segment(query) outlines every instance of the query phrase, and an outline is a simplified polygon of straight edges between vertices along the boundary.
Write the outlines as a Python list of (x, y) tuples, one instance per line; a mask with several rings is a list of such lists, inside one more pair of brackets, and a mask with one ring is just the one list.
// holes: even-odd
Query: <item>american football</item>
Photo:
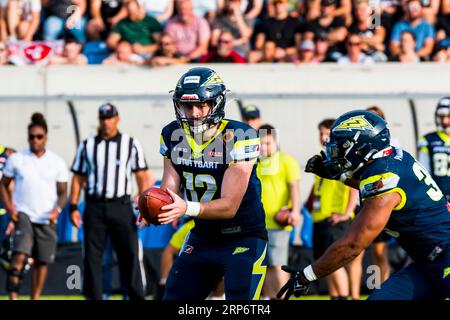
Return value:
[(149, 223), (156, 225), (159, 225), (158, 219), (158, 215), (164, 211), (161, 211), (161, 207), (173, 203), (172, 197), (165, 191), (159, 188), (152, 187), (146, 190), (140, 194), (138, 202), (138, 207), (142, 217)]

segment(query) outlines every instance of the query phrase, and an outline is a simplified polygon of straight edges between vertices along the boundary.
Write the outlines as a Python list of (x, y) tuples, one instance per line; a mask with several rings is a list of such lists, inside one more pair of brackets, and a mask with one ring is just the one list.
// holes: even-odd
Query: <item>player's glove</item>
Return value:
[(308, 293), (310, 286), (311, 281), (308, 280), (304, 274), (303, 270), (298, 270), (285, 265), (283, 265), (282, 270), (291, 274), (290, 278), (286, 284), (281, 288), (277, 295), (277, 298), (280, 299), (286, 291), (285, 297), (284, 295), (284, 300), (289, 300), (289, 298), (293, 293), (295, 297), (299, 297)]
[(309, 159), (305, 168), (305, 172), (309, 172), (314, 174), (320, 177), (327, 179), (339, 180), (342, 173), (340, 167), (334, 164), (327, 160), (325, 152), (321, 150), (320, 155), (316, 155)]

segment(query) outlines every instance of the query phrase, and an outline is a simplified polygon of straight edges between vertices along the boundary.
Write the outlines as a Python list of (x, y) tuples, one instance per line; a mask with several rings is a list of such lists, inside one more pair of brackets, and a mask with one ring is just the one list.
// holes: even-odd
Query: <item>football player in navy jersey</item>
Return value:
[[(223, 276), (226, 299), (243, 300), (259, 299), (261, 288), (265, 278), (267, 235), (264, 210), (261, 201), (261, 185), (256, 173), (256, 162), (259, 155), (260, 145), (257, 131), (242, 122), (224, 119), (226, 98), (227, 91), (223, 81), (216, 72), (208, 68), (193, 68), (181, 77), (173, 93), (173, 97), (176, 119), (163, 128), (160, 141), (160, 152), (164, 158), (164, 170), (161, 187), (169, 191), (175, 202), (160, 209), (168, 211), (159, 215), (159, 222), (167, 224), (185, 215), (195, 217), (195, 226), (187, 237), (178, 257), (172, 267), (166, 283), (165, 300), (194, 299), (205, 299)], [(183, 188), (185, 197), (180, 193)]]
[(419, 139), (418, 144), (419, 153), (418, 160), (430, 173), (433, 178), (448, 199), (450, 199), (450, 115), (450, 96), (440, 99), (436, 107), (435, 114), (435, 120), (437, 131), (427, 134)]
[(370, 112), (357, 110), (344, 114), (336, 120), (332, 127), (326, 153), (312, 157), (307, 163), (306, 171), (314, 173), (325, 178), (340, 180), (352, 187), (359, 189), (362, 207), (346, 235), (332, 244), (322, 256), (303, 270), (298, 270), (285, 266), (284, 270), (291, 273), (291, 278), (279, 292), (280, 296), (286, 292), (285, 299), (292, 294), (299, 296), (307, 293), (310, 283), (337, 270), (359, 255), (383, 229), (398, 240), (400, 244), (414, 261), (406, 267), (393, 275), (369, 296), (369, 299), (384, 300), (396, 300), (443, 299), (450, 296), (450, 215), (445, 196), (426, 169), (407, 152), (390, 146), (390, 134), (386, 122), (376, 114)]

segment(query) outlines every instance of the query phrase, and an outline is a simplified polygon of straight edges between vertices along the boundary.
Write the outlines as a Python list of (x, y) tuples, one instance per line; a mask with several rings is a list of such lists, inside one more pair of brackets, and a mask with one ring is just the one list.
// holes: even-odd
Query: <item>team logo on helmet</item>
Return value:
[(222, 84), (224, 83), (220, 76), (215, 72), (213, 72), (205, 83), (202, 84), (203, 86), (208, 85)]
[(362, 130), (369, 130), (373, 129), (373, 126), (365, 119), (364, 115), (359, 115), (361, 116), (355, 116), (345, 120), (333, 129), (333, 131), (343, 131)]

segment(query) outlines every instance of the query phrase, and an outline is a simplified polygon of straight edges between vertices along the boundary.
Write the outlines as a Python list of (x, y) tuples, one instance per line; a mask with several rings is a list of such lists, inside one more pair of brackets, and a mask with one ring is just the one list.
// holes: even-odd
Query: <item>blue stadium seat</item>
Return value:
[[(70, 220), (68, 208), (68, 203), (61, 213), (58, 218), (57, 232), (58, 238), (58, 243), (70, 243), (83, 242), (84, 238), (83, 228), (78, 229), (74, 227)], [(83, 202), (80, 202), (79, 207), (81, 214), (83, 215), (85, 204), (84, 200)]]

